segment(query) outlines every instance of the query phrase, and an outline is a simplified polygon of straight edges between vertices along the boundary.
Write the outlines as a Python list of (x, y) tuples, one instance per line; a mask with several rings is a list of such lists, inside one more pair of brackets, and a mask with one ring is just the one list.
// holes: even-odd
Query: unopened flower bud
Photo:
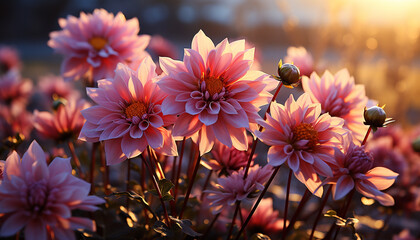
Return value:
[(365, 118), (364, 124), (370, 126), (375, 130), (379, 127), (383, 127), (386, 123), (387, 118), (386, 117), (386, 113), (383, 108), (382, 108), (378, 106), (372, 106), (374, 107), (366, 108), (365, 106), (364, 113), (364, 120)]
[(67, 101), (66, 99), (62, 98), (58, 98), (54, 100), (52, 106), (54, 110), (58, 110), (59, 107), (62, 106), (66, 105)]
[(412, 147), (414, 151), (420, 153), (420, 136), (416, 138), (412, 143)]
[(288, 63), (282, 64), (280, 63), (278, 67), (278, 72), (280, 80), (282, 81), (285, 86), (295, 86), (299, 84), (301, 79), (299, 68), (292, 64)]

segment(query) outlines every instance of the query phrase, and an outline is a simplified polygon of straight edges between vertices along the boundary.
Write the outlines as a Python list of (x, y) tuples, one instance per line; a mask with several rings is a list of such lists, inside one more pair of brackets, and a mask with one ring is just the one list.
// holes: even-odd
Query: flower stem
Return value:
[[(178, 167), (176, 174), (174, 185), (174, 200), (176, 204), (178, 189), (180, 174), (182, 167), (182, 163), (185, 146), (186, 137), (184, 137), (181, 144), (181, 151), (180, 151)], [(174, 213), (175, 215), (175, 212)]]
[(283, 233), (282, 240), (285, 240), (288, 233), (294, 226), (295, 223), (300, 213), (309, 199), (310, 197), (310, 191), (307, 189), (306, 189), (304, 194), (292, 218), (289, 223), (287, 228), (285, 229)]
[(165, 176), (159, 162), (158, 162), (157, 158), (152, 150), (150, 146), (147, 147), (147, 148), (150, 161), (153, 162), (159, 175), (154, 175), (160, 180), (165, 178)]
[(213, 170), (210, 170), (208, 174), (204, 184), (202, 190), (200, 197), (201, 202), (202, 201), (204, 197), (205, 193), (204, 192), (206, 189), (209, 183), (211, 176), (213, 172)]
[[(129, 157), (127, 160), (127, 169), (126, 176), (127, 174), (126, 178), (127, 176), (126, 183), (126, 191), (129, 192), (130, 192), (130, 188), (129, 183), (130, 185), (131, 171), (131, 160)], [(128, 212), (129, 210), (129, 199), (127, 196), (126, 203), (126, 208)]]
[(104, 147), (101, 143), (99, 146), (99, 155), (101, 162), (101, 169), (103, 177), (103, 179), (104, 191), (105, 195), (109, 195), (111, 193), (110, 190), (111, 187), (109, 181), (109, 167), (106, 165), (106, 161), (104, 151)]
[(235, 239), (238, 240), (240, 236), (244, 230), (246, 226), (249, 222), (251, 218), (256, 210), (260, 202), (268, 189), (268, 188), (276, 175), (280, 168), (280, 166), (277, 166), (274, 170), (270, 178), (265, 185), (264, 188), (249, 214), (248, 215), (245, 221), (242, 225)]
[[(243, 215), (242, 214), (242, 210), (240, 206), (239, 209), (239, 214), (241, 226), (243, 225), (244, 221)], [(244, 240), (247, 240), (248, 239), (247, 236), (246, 232), (244, 229), (243, 234)]]
[(361, 142), (361, 146), (365, 145), (365, 144), (372, 129), (370, 125), (366, 134), (362, 143)]
[(68, 141), (67, 140), (67, 144), (70, 151), (72, 155), (72, 157), (76, 166), (76, 167), (78, 170), (80, 178), (84, 179), (83, 178), (85, 177), (82, 171), (81, 164), (77, 155), (75, 151), (75, 149), (73, 143), (74, 142)]
[[(158, 194), (164, 213), (165, 219), (167, 226), (170, 226), (171, 222), (170, 222), (169, 218), (164, 201), (162, 197), (161, 191), (160, 189), (157, 181), (155, 175), (156, 174), (152, 168), (151, 163), (151, 161), (150, 163), (146, 160), (142, 154), (140, 155), (143, 161), (147, 167), (151, 178), (154, 186)], [(150, 158), (148, 159), (150, 160)]]
[[(191, 178), (190, 176), (190, 180), (185, 198), (184, 199), (183, 205), (179, 216), (179, 219), (182, 219), (183, 214), (188, 202), (189, 198), (192, 188), (193, 184), (194, 184), (197, 173), (200, 165), (201, 157), (199, 153), (199, 151), (197, 155), (198, 155), (198, 156), (196, 159), (194, 168)], [(198, 151), (198, 148), (197, 150)]]
[(232, 222), (231, 222), (228, 234), (226, 240), (229, 240), (233, 230), (233, 228), (235, 224), (236, 217), (239, 211), (240, 205), (240, 201), (236, 201), (236, 206), (233, 217), (232, 218)]
[(95, 174), (96, 156), (96, 152), (100, 143), (98, 142), (94, 142), (92, 146), (91, 158), (90, 173), (90, 179), (91, 189), (90, 194), (95, 194), (95, 188), (94, 184)]
[(330, 193), (331, 193), (332, 185), (330, 185), (325, 195), (324, 194), (324, 199), (323, 199), (319, 208), (319, 211), (316, 217), (314, 224), (312, 228), (311, 234), (309, 240), (312, 240), (317, 225), (322, 213), (326, 203), (328, 200)]
[[(258, 141), (259, 141), (258, 138), (253, 140), (253, 143), (251, 152), (249, 156), (243, 179), (246, 179), (248, 175), (249, 170), (256, 148)], [(280, 82), (277, 88), (275, 93), (272, 98), (269, 104), (265, 114), (264, 113), (263, 119), (266, 120), (267, 114), (271, 113), (270, 112), (271, 103), (276, 100), (278, 94), (283, 84), (284, 83)], [(263, 129), (263, 128), (261, 125), (259, 128), (260, 133)]]
[(290, 189), (292, 174), (293, 172), (290, 168), (289, 172), (287, 184), (286, 190), (285, 205), (284, 211), (283, 226), (283, 232), (286, 228), (286, 226), (288, 215), (288, 207), (289, 201)]
[[(355, 190), (355, 188), (353, 188), (353, 189), (346, 198), (346, 202), (347, 201), (344, 207), (339, 215), (340, 217), (341, 215), (343, 219), (346, 219), (346, 214), (352, 201), (352, 198), (354, 194)], [(340, 231), (341, 227), (339, 227), (336, 231), (333, 240), (335, 240), (336, 239)]]
[(216, 215), (215, 216), (207, 229), (203, 236), (203, 239), (207, 239), (206, 238), (210, 232), (210, 231), (221, 214), (221, 212), (220, 212)]

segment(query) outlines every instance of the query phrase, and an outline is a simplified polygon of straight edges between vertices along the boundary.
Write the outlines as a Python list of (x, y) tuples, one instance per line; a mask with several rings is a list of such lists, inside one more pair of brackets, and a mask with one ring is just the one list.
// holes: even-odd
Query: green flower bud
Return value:
[(386, 113), (381, 107), (377, 106), (374, 106), (367, 109), (366, 107), (364, 110), (364, 117), (365, 121), (364, 123), (365, 125), (369, 125), (373, 127), (382, 127), (385, 122), (386, 118)]
[(290, 86), (294, 87), (297, 86), (300, 82), (301, 78), (299, 68), (292, 64), (288, 63), (282, 64), (281, 60), (278, 66), (278, 68), (279, 80), (282, 81), (285, 86)]

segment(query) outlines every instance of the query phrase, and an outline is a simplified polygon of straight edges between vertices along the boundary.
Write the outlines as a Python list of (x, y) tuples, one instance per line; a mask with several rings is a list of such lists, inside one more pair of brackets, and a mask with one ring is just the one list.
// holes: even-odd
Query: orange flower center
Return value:
[(222, 90), (224, 86), (223, 82), (221, 78), (217, 78), (210, 76), (208, 77), (204, 77), (204, 80), (206, 84), (206, 89), (212, 97), (215, 93), (220, 93)]
[(135, 116), (139, 117), (140, 118), (145, 114), (147, 113), (147, 107), (145, 103), (141, 102), (132, 102), (125, 110), (125, 114), (127, 118), (131, 118)]
[(307, 146), (308, 146), (311, 148), (315, 146), (318, 142), (318, 133), (311, 124), (305, 123), (301, 123), (292, 130), (294, 136), (294, 140), (296, 141), (303, 140), (308, 140)]
[(91, 46), (97, 51), (99, 51), (105, 47), (105, 46), (108, 42), (107, 40), (101, 37), (93, 37), (88, 41)]

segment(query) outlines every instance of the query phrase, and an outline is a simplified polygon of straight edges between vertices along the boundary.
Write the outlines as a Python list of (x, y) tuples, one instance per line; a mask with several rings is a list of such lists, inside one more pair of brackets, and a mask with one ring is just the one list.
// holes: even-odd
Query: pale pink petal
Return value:
[(375, 185), (378, 190), (383, 190), (388, 188), (394, 183), (396, 178), (397, 178), (398, 174), (384, 167), (375, 167), (367, 172), (366, 175), (368, 178), (367, 180), (370, 182), (374, 185)]
[(338, 200), (342, 198), (348, 194), (354, 187), (355, 185), (353, 179), (348, 175), (343, 175), (338, 179), (336, 184), (334, 188), (333, 189), (333, 195), (335, 200)]
[(107, 165), (112, 165), (120, 163), (126, 159), (127, 158), (122, 151), (121, 147), (121, 143), (122, 139), (110, 139), (104, 141), (105, 147), (105, 152)]

